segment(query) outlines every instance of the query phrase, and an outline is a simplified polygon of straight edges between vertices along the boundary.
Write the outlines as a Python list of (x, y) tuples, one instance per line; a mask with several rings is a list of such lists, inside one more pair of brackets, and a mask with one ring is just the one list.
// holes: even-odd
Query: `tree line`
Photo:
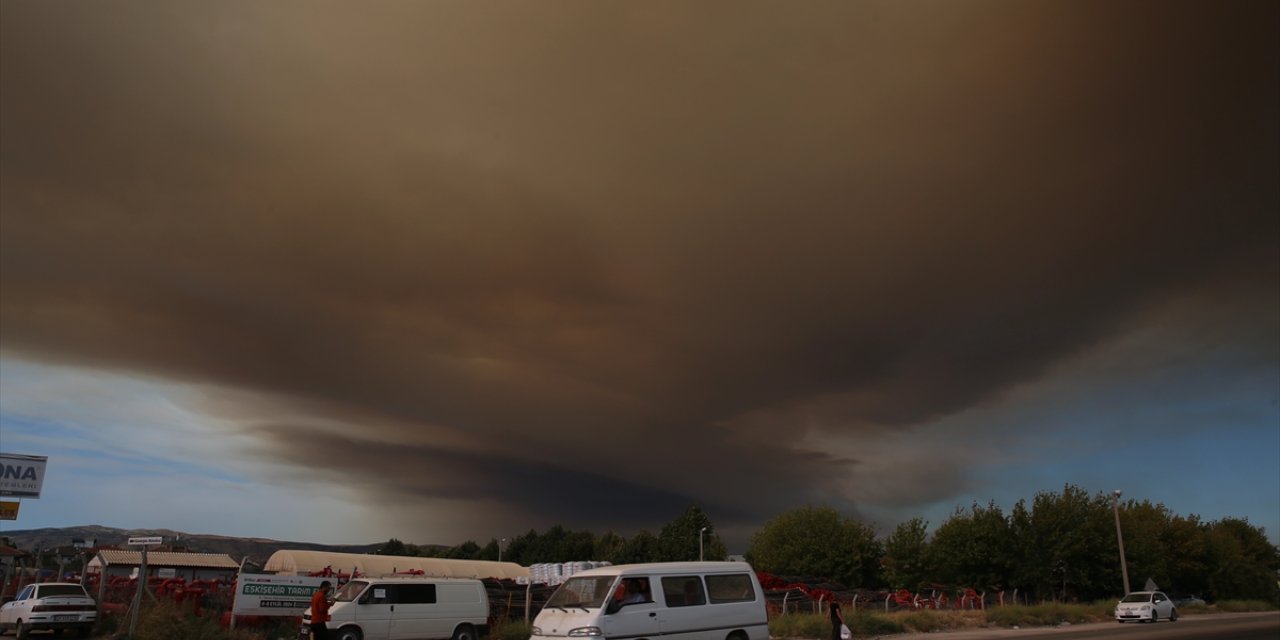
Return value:
[[(1233, 599), (1266, 600), (1280, 605), (1280, 549), (1268, 541), (1262, 528), (1236, 517), (1203, 523), (1197, 515), (1183, 516), (1148, 501), (1116, 501), (1107, 493), (1090, 494), (1075, 485), (1066, 485), (1062, 492), (1040, 492), (1028, 503), (1020, 500), (1007, 515), (995, 502), (958, 509), (931, 533), (928, 522), (917, 518), (902, 523), (881, 538), (869, 524), (848, 518), (829, 507), (809, 506), (786, 511), (767, 522), (753, 535), (745, 557), (758, 570), (785, 576), (802, 576), (835, 581), (851, 589), (926, 591), (932, 589), (971, 588), (987, 592), (1014, 591), (1032, 601), (1090, 601), (1121, 596), (1123, 585), (1115, 519), (1118, 513), (1131, 589), (1139, 591), (1149, 579), (1168, 592), (1200, 595), (1210, 600)], [(418, 547), (392, 539), (377, 551), (384, 554), (509, 561), (524, 565), (592, 560), (618, 564), (671, 561), (726, 559), (727, 551), (710, 518), (695, 504), (654, 534), (644, 530), (628, 538), (609, 531), (601, 535), (554, 526), (542, 533), (531, 530), (504, 543), (496, 538), (483, 547), (472, 541), (453, 547)]]

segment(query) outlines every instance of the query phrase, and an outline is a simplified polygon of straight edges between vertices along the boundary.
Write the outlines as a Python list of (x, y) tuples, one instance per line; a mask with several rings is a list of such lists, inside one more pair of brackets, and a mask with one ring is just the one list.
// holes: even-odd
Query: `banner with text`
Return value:
[(44, 477), (47, 456), (37, 456), (0, 453), (0, 496), (6, 496), (32, 498), (39, 498)]
[(285, 576), (265, 574), (239, 574), (232, 610), (233, 615), (285, 616), (301, 616), (309, 606), (312, 595), (324, 580), (334, 581), (334, 578), (299, 576)]

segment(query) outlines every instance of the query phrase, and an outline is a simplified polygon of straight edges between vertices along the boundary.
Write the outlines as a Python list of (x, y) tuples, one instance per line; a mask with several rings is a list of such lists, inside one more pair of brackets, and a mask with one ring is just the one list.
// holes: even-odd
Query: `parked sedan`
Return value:
[(1156, 622), (1163, 617), (1175, 622), (1178, 617), (1178, 610), (1170, 598), (1162, 592), (1156, 591), (1142, 591), (1128, 594), (1118, 603), (1115, 609), (1115, 616), (1118, 622), (1122, 623), (1130, 620)]
[(32, 630), (51, 630), (56, 634), (61, 634), (64, 630), (75, 629), (81, 638), (88, 638), (97, 620), (96, 603), (81, 585), (76, 583), (40, 583), (26, 586), (15, 599), (0, 606), (0, 632), (11, 629), (15, 630), (18, 640), (24, 640)]

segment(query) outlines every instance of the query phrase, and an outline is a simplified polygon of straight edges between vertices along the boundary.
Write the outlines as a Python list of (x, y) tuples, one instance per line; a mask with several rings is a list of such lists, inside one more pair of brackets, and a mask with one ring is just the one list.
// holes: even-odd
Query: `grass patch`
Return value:
[[(773, 616), (769, 621), (770, 636), (774, 638), (811, 638), (825, 640), (831, 639), (831, 625), (827, 614), (806, 614), (790, 613), (785, 615)], [(888, 616), (859, 611), (844, 615), (846, 624), (855, 636), (871, 636), (890, 633), (900, 633), (906, 630), (902, 623)]]
[(529, 640), (532, 634), (532, 625), (521, 620), (507, 620), (509, 621), (499, 622), (490, 627), (489, 636), (489, 640)]
[(1207, 607), (1207, 610), (1212, 611), (1237, 613), (1244, 612), (1260, 612), (1273, 611), (1277, 609), (1275, 604), (1260, 600), (1224, 600)]
[(986, 617), (990, 626), (1013, 627), (1056, 626), (1064, 623), (1077, 624), (1106, 621), (1114, 618), (1114, 602), (1100, 601), (1089, 604), (1044, 603), (1037, 605), (1001, 607), (994, 607), (986, 610)]

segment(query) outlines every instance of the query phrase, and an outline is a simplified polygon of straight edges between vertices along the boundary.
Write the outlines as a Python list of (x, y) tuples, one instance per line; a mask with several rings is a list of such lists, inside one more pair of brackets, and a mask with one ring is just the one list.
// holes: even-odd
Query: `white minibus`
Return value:
[[(393, 577), (389, 578), (358, 578), (350, 581), (337, 590), (329, 612), (332, 618), (327, 624), (331, 640), (476, 640), (488, 632), (489, 604), (486, 590), (481, 580), (419, 577)], [(310, 608), (303, 615), (304, 626), (310, 623)]]
[(749, 564), (741, 562), (684, 562), (609, 566), (574, 574), (553, 594), (534, 621), (531, 640), (559, 638), (603, 638), (609, 640), (649, 640), (661, 637), (666, 640), (768, 640), (769, 634), (765, 597), (755, 573)]

